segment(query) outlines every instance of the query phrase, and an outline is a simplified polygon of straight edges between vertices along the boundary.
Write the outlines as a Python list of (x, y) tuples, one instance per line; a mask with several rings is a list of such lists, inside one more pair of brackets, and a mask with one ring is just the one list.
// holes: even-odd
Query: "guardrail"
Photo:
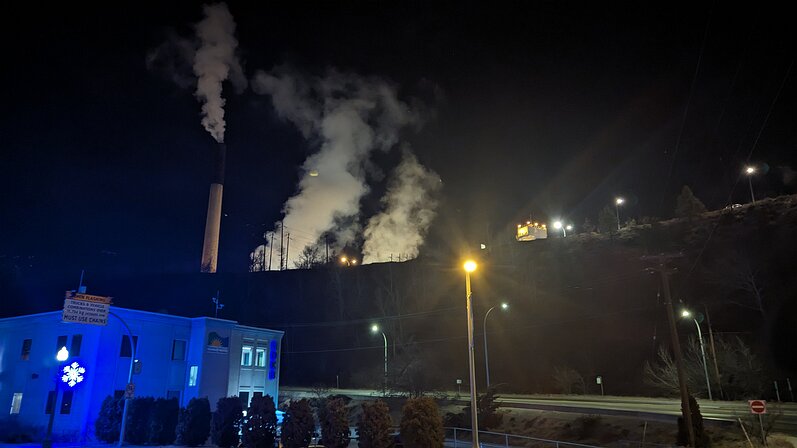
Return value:
[[(479, 430), (479, 439), (481, 447), (505, 447), (520, 446), (532, 448), (563, 447), (594, 448), (601, 448), (596, 446), (556, 440), (537, 438), (506, 433), (502, 433)], [(455, 447), (465, 447), (471, 445), (471, 429), (465, 428), (461, 428), (445, 427), (446, 440), (451, 440)]]

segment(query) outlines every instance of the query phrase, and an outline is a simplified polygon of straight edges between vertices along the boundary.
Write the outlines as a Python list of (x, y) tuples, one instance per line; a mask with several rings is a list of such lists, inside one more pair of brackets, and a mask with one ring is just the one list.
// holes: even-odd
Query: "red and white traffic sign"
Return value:
[(748, 400), (750, 410), (752, 414), (767, 414), (766, 407), (766, 400)]

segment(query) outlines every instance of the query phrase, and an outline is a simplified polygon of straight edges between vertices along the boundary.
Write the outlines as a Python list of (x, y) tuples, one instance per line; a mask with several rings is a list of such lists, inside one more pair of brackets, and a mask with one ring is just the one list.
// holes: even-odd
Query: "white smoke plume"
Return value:
[[(360, 200), (369, 190), (366, 180), (365, 168), (373, 150), (387, 151), (397, 143), (400, 129), (418, 122), (418, 115), (398, 99), (395, 87), (380, 79), (330, 71), (323, 77), (310, 77), (299, 74), (289, 68), (283, 67), (271, 73), (259, 71), (252, 82), (255, 93), (269, 95), (279, 116), (295, 125), (309, 141), (321, 147), (304, 161), (297, 193), (286, 202), (283, 209), (285, 232), (300, 231), (304, 239), (291, 240), (290, 251), (286, 254), (288, 267), (293, 268), (298, 257), (306, 247), (311, 246), (323, 235), (332, 235), (335, 239), (332, 249), (338, 249), (353, 242), (360, 232), (356, 224), (360, 211)], [(255, 261), (267, 247), (260, 246), (251, 255)]]
[(402, 161), (393, 172), (386, 195), (381, 200), (384, 205), (384, 210), (370, 219), (364, 233), (363, 264), (396, 260), (411, 259), (417, 257), (427, 231), (434, 217), (437, 204), (436, 193), (443, 184), (437, 174), (419, 163), (415, 155), (405, 148)]
[(203, 6), (205, 18), (196, 25), (196, 35), (199, 41), (199, 47), (194, 55), (193, 70), (198, 79), (195, 95), (202, 104), (202, 123), (204, 127), (214, 138), (218, 142), (223, 142), (225, 130), (224, 110), (225, 100), (222, 96), (222, 83), (229, 78), (238, 92), (245, 89), (247, 82), (236, 53), (238, 43), (235, 37), (236, 24), (225, 3), (219, 3)]

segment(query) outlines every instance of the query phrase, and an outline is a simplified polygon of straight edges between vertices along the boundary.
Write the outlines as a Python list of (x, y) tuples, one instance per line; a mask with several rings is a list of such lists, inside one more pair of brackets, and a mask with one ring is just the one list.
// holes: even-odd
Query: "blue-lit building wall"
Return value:
[[(21, 422), (46, 427), (49, 416), (45, 411), (49, 392), (58, 388), (58, 402), (56, 406), (53, 433), (75, 440), (93, 440), (93, 426), (104, 397), (122, 394), (127, 383), (131, 359), (122, 351), (127, 332), (119, 319), (110, 316), (106, 327), (61, 322), (61, 311), (0, 319), (0, 414), (17, 414)], [(190, 318), (112, 307), (110, 311), (126, 322), (137, 341), (135, 358), (141, 362), (141, 372), (133, 375), (136, 396), (177, 397), (182, 407), (193, 397), (208, 397), (213, 408), (220, 397), (239, 395), (250, 398), (257, 394), (270, 395), (276, 399), (279, 385), (279, 354), (283, 332), (240, 325), (234, 321), (210, 318)], [(71, 387), (61, 380), (63, 366), (77, 362), (86, 369), (83, 381)], [(61, 344), (71, 350), (69, 358), (62, 362), (55, 359)], [(61, 413), (65, 395), (63, 391), (72, 391), (72, 401), (67, 413)], [(76, 335), (80, 336), (79, 353), (72, 350)]]

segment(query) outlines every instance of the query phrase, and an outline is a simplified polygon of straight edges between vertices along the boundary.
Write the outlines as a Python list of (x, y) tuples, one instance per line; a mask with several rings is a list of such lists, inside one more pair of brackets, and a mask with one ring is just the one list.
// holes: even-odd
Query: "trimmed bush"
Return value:
[(393, 439), (391, 435), (392, 421), (387, 404), (384, 401), (379, 400), (372, 402), (364, 402), (362, 405), (362, 412), (358, 418), (357, 428), (358, 440), (358, 446), (361, 448), (391, 448), (394, 446)]
[(234, 447), (238, 445), (240, 440), (239, 435), (243, 417), (241, 400), (236, 396), (231, 397), (225, 397), (218, 400), (216, 409), (213, 413), (211, 425), (211, 440), (217, 446), (224, 448)]
[(284, 448), (300, 448), (308, 446), (311, 441), (315, 426), (312, 409), (307, 399), (302, 399), (297, 401), (292, 401), (287, 409), (282, 426), (281, 440)]
[(108, 396), (103, 400), (99, 414), (95, 422), (95, 435), (98, 440), (107, 443), (112, 443), (118, 441), (119, 437), (123, 410), (123, 400), (115, 399), (110, 396)]
[(400, 424), (400, 431), (401, 439), (404, 445), (410, 447), (438, 448), (443, 447), (444, 435), (442, 420), (440, 416), (438, 407), (435, 401), (428, 397), (422, 397), (407, 400), (402, 410), (402, 418)]
[(180, 411), (178, 400), (175, 398), (169, 399), (159, 398), (155, 400), (149, 421), (147, 443), (155, 445), (170, 445), (174, 443), (176, 438), (176, 428)]
[(143, 397), (130, 400), (128, 407), (127, 419), (125, 427), (125, 442), (134, 445), (142, 445), (148, 442), (149, 422), (154, 406), (154, 398), (150, 397)]
[(343, 399), (339, 398), (327, 400), (326, 407), (325, 419), (320, 421), (322, 436), (322, 443), (325, 447), (332, 448), (344, 448), (349, 445), (350, 437), (348, 409)]
[(242, 441), (244, 446), (252, 448), (273, 448), (276, 441), (277, 418), (273, 398), (269, 395), (264, 396), (256, 396), (252, 397), (245, 421), (242, 427)]
[(206, 397), (204, 398), (192, 398), (189, 402), (186, 408), (181, 409), (176, 430), (177, 436), (177, 444), (188, 446), (198, 446), (204, 444), (209, 437), (211, 416), (209, 401)]
[(19, 421), (18, 415), (9, 415), (0, 418), (0, 442), (7, 443), (29, 443), (35, 440), (41, 440), (44, 436), (44, 428), (35, 426)]

